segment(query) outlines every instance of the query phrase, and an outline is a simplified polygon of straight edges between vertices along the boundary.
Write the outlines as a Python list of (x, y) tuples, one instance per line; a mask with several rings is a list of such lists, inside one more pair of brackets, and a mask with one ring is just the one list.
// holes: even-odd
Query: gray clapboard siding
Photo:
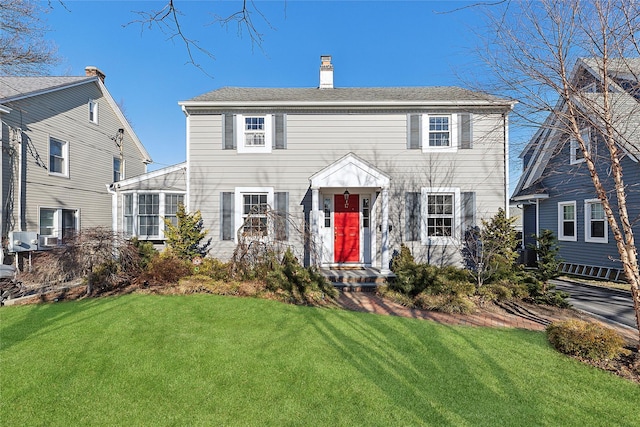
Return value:
[[(121, 154), (111, 137), (123, 126), (95, 84), (85, 84), (62, 90), (24, 99), (10, 104), (13, 111), (2, 119), (14, 126), (25, 129), (25, 136), (23, 153), (26, 165), (25, 175), (28, 182), (25, 186), (26, 200), (26, 230), (39, 231), (39, 207), (80, 209), (80, 227), (111, 226), (111, 196), (105, 187), (113, 181), (113, 158)], [(49, 140), (50, 136), (69, 143), (68, 169), (69, 177), (52, 176), (48, 174)], [(124, 134), (125, 176), (139, 175), (145, 171), (142, 155), (134, 144), (130, 135)], [(88, 102), (90, 98), (99, 102), (99, 120), (97, 125), (88, 120)]]
[[(236, 187), (273, 187), (274, 192), (289, 192), (289, 212), (300, 224), (304, 220), (303, 207), (310, 199), (308, 177), (351, 152), (392, 176), (390, 194), (402, 194), (406, 191), (420, 191), (420, 187), (459, 187), (462, 192), (475, 193), (476, 221), (493, 215), (499, 207), (504, 207), (506, 197), (504, 178), (502, 118), (500, 114), (477, 113), (472, 115), (473, 131), (473, 148), (450, 153), (424, 153), (420, 150), (407, 150), (407, 113), (349, 114), (307, 114), (290, 112), (286, 116), (286, 150), (274, 150), (267, 154), (238, 154), (235, 150), (223, 149), (223, 115), (192, 115), (189, 119), (189, 140), (190, 207), (202, 211), (206, 227), (214, 238), (212, 245), (213, 253), (220, 257), (229, 256), (234, 248), (233, 241), (220, 241), (222, 217), (221, 193), (233, 193)], [(396, 242), (404, 229), (403, 224), (397, 224), (392, 231), (392, 241)], [(389, 209), (400, 209), (404, 205), (393, 200)]]

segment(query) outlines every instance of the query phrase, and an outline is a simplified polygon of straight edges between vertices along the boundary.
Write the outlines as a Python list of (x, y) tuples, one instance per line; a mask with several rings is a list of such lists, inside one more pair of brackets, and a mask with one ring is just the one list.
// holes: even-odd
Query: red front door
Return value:
[(348, 200), (344, 194), (335, 195), (334, 212), (334, 233), (335, 237), (334, 244), (334, 261), (338, 263), (360, 262), (360, 237), (359, 196), (353, 194), (348, 196)]

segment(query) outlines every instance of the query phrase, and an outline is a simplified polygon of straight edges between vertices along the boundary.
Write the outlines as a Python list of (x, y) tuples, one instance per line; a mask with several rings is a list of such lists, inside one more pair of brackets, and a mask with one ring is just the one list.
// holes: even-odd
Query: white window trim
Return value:
[[(96, 100), (90, 99), (88, 103), (88, 108), (89, 122), (98, 125), (99, 123), (99, 104)], [(93, 111), (93, 118), (92, 120), (90, 116), (92, 104), (94, 108)]]
[(591, 236), (591, 205), (597, 203), (601, 204), (601, 201), (598, 199), (588, 199), (584, 201), (584, 205), (585, 235), (585, 242), (594, 243), (608, 243), (608, 221), (605, 213), (604, 222), (604, 236), (603, 238)]
[[(238, 231), (243, 225), (243, 195), (246, 194), (267, 193), (267, 204), (273, 208), (274, 204), (274, 187), (236, 187), (234, 191), (234, 223), (236, 227), (234, 231), (234, 242), (238, 244)], [(270, 228), (268, 233), (271, 233)]]
[[(458, 147), (458, 119), (457, 114), (452, 114), (445, 113), (441, 114), (422, 114), (422, 152), (456, 152)], [(450, 145), (447, 147), (429, 147), (429, 117), (442, 117), (446, 116), (450, 118)]]
[[(243, 115), (239, 114), (235, 116), (236, 122), (236, 141), (237, 153), (272, 153), (273, 137), (273, 115), (269, 114), (251, 114)], [(245, 146), (245, 117), (265, 117), (265, 146)]]
[[(570, 164), (572, 165), (584, 163), (585, 161), (584, 155), (581, 159), (576, 156), (576, 151), (581, 149), (580, 148), (578, 141), (574, 136), (570, 136)], [(587, 152), (591, 145), (591, 136), (589, 128), (580, 129), (580, 133), (587, 147)]]
[[(121, 225), (122, 232), (126, 232), (125, 227), (125, 195), (132, 195), (132, 213), (133, 221), (132, 228), (132, 233), (129, 237), (136, 237), (141, 240), (166, 240), (165, 233), (165, 225), (164, 223), (166, 203), (166, 195), (171, 194), (183, 195), (183, 201), (186, 202), (186, 192), (182, 191), (147, 190), (149, 191), (123, 191), (121, 199), (121, 213), (122, 227)], [(159, 194), (159, 205), (158, 214), (159, 220), (158, 235), (139, 235), (139, 203), (138, 196), (141, 194)]]
[[(568, 201), (564, 202), (558, 202), (558, 228), (557, 239), (560, 241), (577, 241), (577, 214), (576, 201)], [(574, 236), (564, 236), (564, 211), (563, 206), (573, 206), (574, 210), (574, 217), (573, 221), (574, 225)]]
[[(69, 178), (69, 141), (58, 138), (49, 135), (48, 143), (48, 147), (47, 168), (49, 176), (55, 176)], [(50, 170), (51, 154), (51, 140), (55, 140), (63, 143), (62, 151), (62, 155), (64, 162), (64, 169), (62, 173), (57, 172), (53, 172)]]
[[(453, 244), (458, 242), (457, 236), (461, 226), (461, 195), (460, 188), (448, 187), (423, 187), (421, 190), (421, 227), (420, 231), (421, 235), (421, 243), (424, 245), (446, 245)], [(451, 236), (428, 236), (428, 209), (427, 196), (431, 194), (436, 194), (438, 193), (454, 194), (453, 202), (454, 206), (453, 215), (453, 228)]]

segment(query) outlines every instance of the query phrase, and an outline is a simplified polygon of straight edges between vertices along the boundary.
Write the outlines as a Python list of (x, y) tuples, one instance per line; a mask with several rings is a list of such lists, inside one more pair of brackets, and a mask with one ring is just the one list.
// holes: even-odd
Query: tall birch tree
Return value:
[[(637, 322), (640, 328), (640, 277), (633, 225), (634, 220), (629, 213), (628, 196), (635, 183), (625, 183), (622, 158), (630, 154), (637, 156), (640, 152), (640, 3), (634, 0), (524, 0), (503, 2), (487, 8), (490, 25), (482, 55), (496, 78), (497, 89), (504, 95), (505, 90), (520, 103), (517, 113), (522, 120), (576, 141), (598, 197), (603, 206), (609, 226), (616, 243), (625, 278), (630, 284)], [(586, 86), (586, 77), (575, 72), (581, 62), (597, 73), (596, 86)], [(590, 148), (590, 139), (582, 131), (586, 126), (597, 136), (599, 152)], [(623, 87), (624, 91), (614, 89)]]

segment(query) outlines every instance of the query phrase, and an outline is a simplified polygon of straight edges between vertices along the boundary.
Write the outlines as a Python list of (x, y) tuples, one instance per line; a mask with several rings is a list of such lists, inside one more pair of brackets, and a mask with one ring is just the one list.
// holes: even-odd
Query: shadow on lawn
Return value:
[[(126, 303), (127, 299), (118, 298), (118, 304), (104, 304), (104, 299), (98, 298), (88, 298), (82, 300), (1, 307), (0, 312), (0, 351), (6, 350), (24, 341), (35, 339), (56, 329), (72, 327), (82, 328), (85, 320), (92, 317), (98, 316), (116, 307)], [(10, 319), (13, 315), (17, 320)]]
[[(513, 373), (505, 370), (495, 358), (497, 354), (488, 354), (475, 342), (464, 335), (459, 336), (456, 328), (440, 325), (435, 327), (426, 322), (404, 323), (392, 322), (389, 318), (365, 314), (355, 323), (353, 315), (332, 311), (317, 310), (312, 317), (312, 325), (325, 342), (340, 354), (344, 363), (354, 368), (383, 392), (392, 407), (402, 408), (415, 417), (417, 423), (440, 425), (460, 424), (464, 425), (491, 424), (497, 425), (504, 422), (522, 423), (523, 419), (517, 411), (502, 409), (511, 402), (525, 402), (528, 406), (536, 403), (526, 396), (526, 387), (511, 380)], [(486, 418), (487, 411), (480, 410), (487, 402), (496, 408), (494, 423)], [(478, 376), (478, 366), (469, 367), (470, 360), (482, 364), (482, 373)], [(355, 333), (344, 333), (345, 324)], [(538, 410), (529, 406), (530, 413), (535, 414)], [(452, 384), (445, 382), (452, 378), (456, 381)], [(342, 324), (335, 323), (337, 318)], [(534, 425), (537, 420), (530, 420)], [(367, 351), (373, 348), (377, 351)]]

